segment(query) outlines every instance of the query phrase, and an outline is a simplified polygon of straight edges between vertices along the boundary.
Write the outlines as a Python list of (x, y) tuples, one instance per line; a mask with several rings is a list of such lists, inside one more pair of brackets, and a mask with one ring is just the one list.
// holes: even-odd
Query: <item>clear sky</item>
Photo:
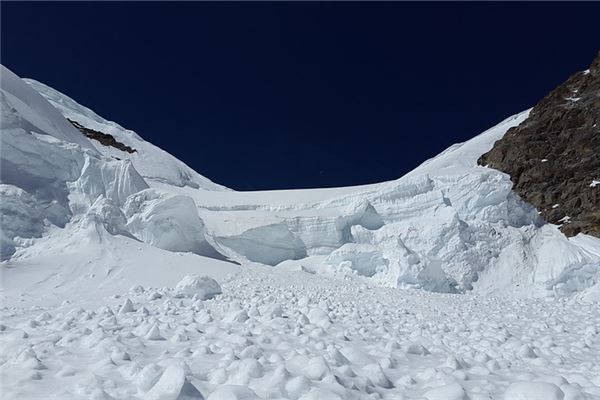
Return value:
[(513, 114), (529, 108), (572, 73), (586, 68), (600, 48), (600, 3), (258, 3), (34, 3), (1, 3), (1, 62), (22, 77), (34, 78), (58, 89), (108, 119), (116, 121), (169, 152), (214, 181), (239, 190), (342, 186), (376, 182), (397, 178), (455, 142), (464, 141)]

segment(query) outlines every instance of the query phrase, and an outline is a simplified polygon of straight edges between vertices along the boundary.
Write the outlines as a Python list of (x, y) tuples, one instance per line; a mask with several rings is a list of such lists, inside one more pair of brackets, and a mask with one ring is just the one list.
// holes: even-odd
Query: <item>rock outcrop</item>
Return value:
[(588, 70), (577, 73), (542, 99), (532, 110), (528, 118), (519, 125), (508, 130), (504, 137), (496, 142), (491, 150), (480, 157), (478, 163), (510, 174), (514, 191), (522, 198), (537, 207), (544, 219), (548, 222), (561, 225), (561, 230), (568, 236), (584, 233), (600, 237), (600, 52)]
[(89, 138), (97, 141), (106, 146), (110, 146), (122, 151), (133, 153), (138, 151), (126, 145), (116, 140), (112, 135), (88, 128), (84, 126), (80, 123), (71, 119), (67, 118), (68, 121), (84, 135)]

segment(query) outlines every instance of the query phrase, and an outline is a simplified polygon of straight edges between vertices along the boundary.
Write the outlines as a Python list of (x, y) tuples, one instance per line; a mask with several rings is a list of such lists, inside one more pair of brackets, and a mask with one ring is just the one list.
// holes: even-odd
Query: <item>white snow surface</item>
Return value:
[[(94, 140), (90, 140), (93, 145), (101, 154), (131, 161), (136, 169), (150, 184), (154, 181), (167, 183), (171, 185), (186, 186), (208, 190), (229, 190), (223, 186), (216, 184), (193, 170), (182, 162), (163, 150), (144, 140), (135, 132), (124, 128), (114, 122), (104, 119), (88, 108), (80, 105), (67, 96), (50, 87), (32, 79), (23, 79), (23, 81), (41, 95), (65, 117), (86, 127), (103, 133), (112, 135), (116, 140), (136, 150), (133, 154), (109, 146), (105, 146)], [(166, 136), (171, 132), (165, 132)]]
[[(217, 185), (134, 133), (106, 120), (57, 91), (33, 80), (22, 80), (2, 66), (0, 195), (1, 227), (0, 389), (3, 399), (55, 398), (66, 399), (509, 399), (533, 398), (584, 399), (600, 398), (600, 307), (600, 240), (583, 234), (567, 239), (556, 227), (540, 221), (537, 211), (513, 194), (509, 176), (475, 163), (508, 129), (526, 119), (529, 111), (518, 114), (464, 143), (455, 145), (395, 181), (355, 187), (237, 193)], [(110, 135), (138, 151), (132, 155), (86, 138), (64, 118)]]
[(146, 399), (150, 398), (171, 399), (198, 398), (221, 399), (431, 399), (590, 400), (600, 398), (600, 367), (599, 306), (573, 297), (555, 300), (478, 296), (473, 293), (458, 295), (371, 286), (358, 277), (343, 280), (299, 271), (273, 271), (271, 267), (250, 266), (221, 281), (222, 294), (205, 301), (179, 296), (173, 286), (162, 288), (137, 286), (108, 297), (95, 296), (87, 303), (77, 296), (56, 306), (19, 304), (1, 308), (0, 365), (3, 399)]

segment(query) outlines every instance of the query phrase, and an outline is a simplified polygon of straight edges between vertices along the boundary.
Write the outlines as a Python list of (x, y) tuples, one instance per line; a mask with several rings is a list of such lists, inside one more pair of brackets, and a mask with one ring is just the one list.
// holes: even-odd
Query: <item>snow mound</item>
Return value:
[(217, 295), (222, 293), (221, 288), (217, 281), (207, 276), (199, 276), (195, 274), (188, 274), (179, 282), (175, 288), (176, 297), (194, 297), (200, 300), (207, 300), (212, 298)]
[(564, 394), (561, 389), (552, 383), (540, 382), (516, 382), (511, 384), (505, 393), (504, 400), (563, 400)]

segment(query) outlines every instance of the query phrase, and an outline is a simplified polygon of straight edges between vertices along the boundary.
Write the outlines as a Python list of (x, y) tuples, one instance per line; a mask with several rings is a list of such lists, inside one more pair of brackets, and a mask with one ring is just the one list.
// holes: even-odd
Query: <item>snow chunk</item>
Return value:
[(323, 310), (319, 308), (313, 308), (309, 311), (307, 316), (311, 323), (324, 329), (326, 329), (330, 327), (332, 323), (327, 313)]
[(133, 383), (142, 391), (147, 391), (151, 389), (160, 378), (162, 370), (157, 364), (152, 363), (145, 366), (135, 377)]
[(207, 400), (261, 400), (252, 390), (248, 388), (243, 386), (231, 385), (225, 385), (218, 388), (217, 390), (210, 394)]
[(147, 340), (164, 340), (166, 339), (162, 336), (158, 327), (155, 323), (148, 331), (145, 337), (146, 337)]
[(318, 388), (314, 387), (309, 392), (302, 396), (299, 400), (342, 400), (342, 397), (331, 391), (326, 389)]
[(407, 347), (406, 352), (407, 354), (420, 355), (428, 355), (430, 354), (429, 350), (422, 345), (417, 343), (412, 343)]
[(126, 228), (139, 239), (162, 249), (181, 252), (190, 252), (215, 258), (222, 258), (206, 240), (204, 233), (204, 223), (200, 218), (194, 201), (187, 196), (169, 194), (153, 189), (147, 189), (134, 194), (127, 199), (124, 206), (124, 212), (128, 219)]
[(119, 314), (129, 313), (135, 311), (134, 308), (132, 301), (128, 298), (127, 298), (120, 308), (119, 310)]
[(506, 391), (504, 396), (504, 400), (563, 400), (564, 394), (562, 390), (554, 384), (543, 382), (515, 382), (510, 385)]
[(183, 366), (178, 364), (173, 364), (167, 367), (158, 381), (144, 397), (147, 400), (191, 400), (195, 399), (200, 400), (205, 400), (202, 395), (186, 378)]
[(310, 379), (315, 380), (319, 380), (323, 379), (330, 370), (329, 367), (323, 357), (319, 356), (320, 357), (315, 357), (310, 359), (304, 368), (304, 372), (306, 376)]
[(451, 384), (432, 389), (426, 392), (423, 396), (428, 400), (462, 400), (466, 399), (466, 395), (462, 387), (457, 383), (453, 383)]
[(197, 299), (204, 300), (210, 299), (223, 292), (217, 281), (207, 276), (200, 276), (196, 274), (188, 274), (176, 285), (175, 292), (176, 297), (192, 297), (196, 296)]

